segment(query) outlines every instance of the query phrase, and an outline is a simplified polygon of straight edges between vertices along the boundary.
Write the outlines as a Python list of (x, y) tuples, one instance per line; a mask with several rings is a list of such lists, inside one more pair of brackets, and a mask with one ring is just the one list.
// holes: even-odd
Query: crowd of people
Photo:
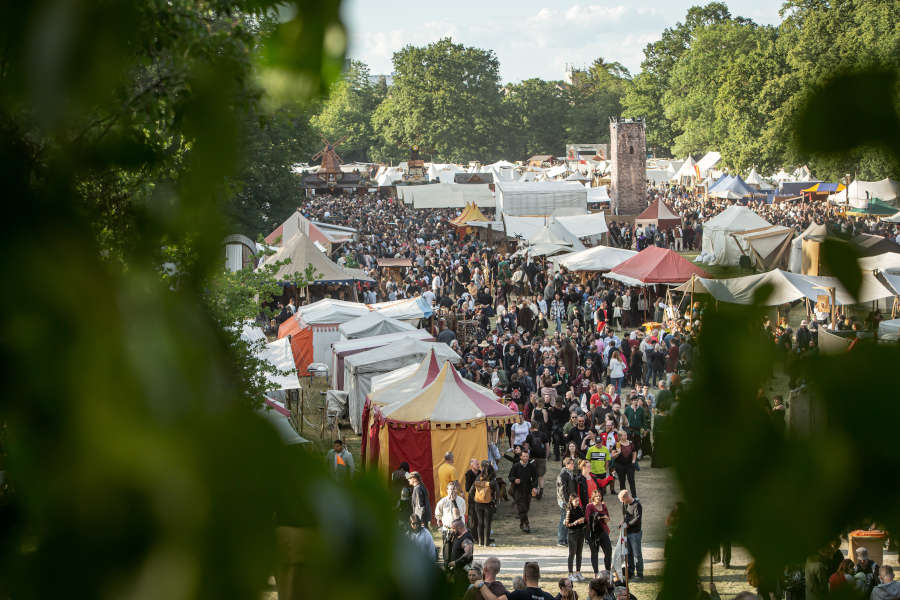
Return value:
[[(460, 476), (450, 452), (438, 469), (440, 499), (431, 499), (420, 474), (404, 463), (392, 475), (399, 521), (417, 546), (441, 562), (453, 579), (472, 583), (466, 597), (501, 598), (538, 598), (539, 569), (536, 563), (526, 563), (522, 593), (507, 590), (495, 580), (501, 564), (495, 557), (478, 566), (474, 561), (476, 548), (494, 546), (493, 524), (500, 498), (511, 497), (520, 531), (531, 533), (531, 502), (543, 500), (548, 461), (559, 462), (555, 499), (559, 510), (554, 542), (568, 550), (568, 577), (559, 582), (559, 598), (574, 598), (571, 583), (585, 580), (581, 565), (586, 542), (592, 575), (588, 589), (591, 598), (624, 597), (616, 586), (626, 581), (613, 566), (613, 539), (621, 539), (628, 566), (622, 573), (629, 582), (644, 576), (641, 542), (642, 505), (636, 492), (642, 462), (663, 467), (666, 422), (695, 358), (699, 308), (674, 304), (654, 288), (632, 288), (592, 273), (587, 276), (554, 270), (544, 260), (512, 255), (514, 248), (492, 245), (473, 234), (461, 236), (449, 222), (457, 210), (416, 211), (392, 198), (319, 195), (305, 203), (302, 210), (308, 218), (356, 228), (360, 239), (338, 250), (335, 258), (343, 264), (364, 269), (377, 283), (360, 286), (359, 293), (367, 303), (423, 295), (436, 309), (428, 324), (437, 340), (452, 346), (462, 358), (459, 374), (492, 390), (522, 418), (517, 424), (489, 428), (488, 456), (472, 461)], [(610, 224), (611, 240), (637, 249), (652, 243), (685, 250), (699, 247), (703, 221), (725, 208), (725, 202), (703, 200), (683, 188), (672, 187), (658, 193), (684, 216), (683, 227), (661, 238), (652, 231), (616, 223)], [(755, 207), (768, 220), (801, 228), (822, 218), (836, 228), (892, 234), (879, 223), (844, 221), (823, 206), (803, 202)], [(763, 322), (761, 330), (784, 355), (816, 350), (816, 318), (793, 329), (785, 318), (776, 324)], [(377, 263), (382, 257), (409, 258), (411, 265), (398, 277), (389, 277)], [(624, 531), (611, 532), (609, 498), (618, 497)], [(777, 397), (768, 409), (783, 422), (784, 402)], [(433, 525), (440, 534), (440, 550), (436, 548), (428, 529)], [(337, 444), (331, 462), (348, 464)], [(463, 335), (456, 325), (461, 321), (476, 324)]]

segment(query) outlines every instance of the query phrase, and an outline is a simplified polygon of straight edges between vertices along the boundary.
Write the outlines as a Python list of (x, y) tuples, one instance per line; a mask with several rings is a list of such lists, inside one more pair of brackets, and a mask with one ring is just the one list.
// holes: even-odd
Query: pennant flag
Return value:
[(697, 179), (699, 180), (701, 179), (700, 170), (699, 172), (699, 167), (695, 162), (694, 167)]

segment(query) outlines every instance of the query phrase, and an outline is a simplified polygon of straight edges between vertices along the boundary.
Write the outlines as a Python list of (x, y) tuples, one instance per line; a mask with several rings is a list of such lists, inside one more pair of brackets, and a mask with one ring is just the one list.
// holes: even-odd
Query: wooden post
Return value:
[(836, 331), (836, 291), (834, 287), (830, 287), (829, 291), (831, 302), (831, 317), (832, 331)]
[(303, 434), (305, 407), (305, 392), (302, 387), (298, 390), (299, 398), (299, 415), (298, 422), (299, 434)]

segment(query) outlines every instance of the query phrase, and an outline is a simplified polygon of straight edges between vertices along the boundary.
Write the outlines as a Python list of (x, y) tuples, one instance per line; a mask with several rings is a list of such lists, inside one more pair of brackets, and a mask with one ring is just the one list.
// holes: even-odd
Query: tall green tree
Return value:
[(406, 46), (393, 55), (394, 77), (387, 96), (374, 113), (372, 123), (379, 142), (373, 154), (377, 160), (402, 160), (408, 157), (410, 147), (417, 144), (425, 157), (440, 161), (464, 162), (471, 160), (491, 161), (500, 158), (500, 146), (496, 133), (501, 123), (501, 101), (499, 77), (499, 63), (493, 51), (456, 44), (448, 37), (423, 47)]
[(689, 48), (694, 30), (700, 27), (731, 20), (732, 16), (726, 4), (719, 2), (711, 2), (702, 6), (694, 6), (689, 9), (684, 21), (664, 30), (660, 40), (648, 44), (644, 51), (644, 58), (641, 64), (641, 72), (634, 78), (633, 85), (628, 88), (622, 102), (624, 116), (645, 118), (647, 125), (647, 146), (662, 154), (670, 153), (675, 143), (675, 139), (682, 131), (677, 123), (667, 116), (664, 107), (663, 95), (669, 87), (669, 79), (678, 60)]
[(339, 81), (333, 85), (320, 111), (312, 117), (311, 124), (320, 135), (333, 142), (346, 137), (340, 146), (340, 155), (346, 161), (367, 161), (376, 140), (371, 120), (375, 110), (386, 95), (387, 89), (384, 79), (373, 81), (368, 66), (360, 61), (351, 61), (349, 69)]
[(575, 70), (572, 74), (572, 81), (568, 88), (569, 107), (566, 130), (567, 138), (570, 142), (593, 143), (609, 142), (609, 118), (622, 114), (622, 99), (631, 84), (631, 78), (627, 69), (618, 62), (608, 62), (599, 57), (587, 69)]
[(267, 235), (286, 219), (302, 202), (303, 190), (300, 186), (300, 177), (291, 171), (293, 164), (305, 162), (321, 147), (319, 136), (310, 123), (311, 109), (298, 103), (289, 103), (271, 111), (253, 110), (243, 120), (243, 151), (238, 172), (230, 179), (232, 191), (230, 198), (225, 202), (224, 211), (229, 231), (244, 234), (255, 240), (260, 235)]
[[(777, 80), (777, 92), (784, 100), (774, 111), (768, 138), (776, 141), (786, 148), (785, 162), (789, 164), (809, 164), (814, 174), (822, 178), (835, 179), (849, 173), (863, 178), (876, 179), (889, 175), (900, 177), (897, 165), (893, 158), (874, 148), (857, 147), (838, 156), (801, 152), (792, 138), (793, 126), (802, 110), (807, 96), (836, 73), (867, 68), (879, 68), (900, 72), (900, 3), (874, 0), (789, 0), (782, 9), (783, 20), (779, 28), (779, 50), (784, 56), (788, 68)], [(853, 128), (853, 115), (847, 115), (846, 123), (835, 123), (835, 135), (841, 135), (841, 128)]]
[[(663, 97), (666, 117), (682, 129), (673, 142), (672, 152), (679, 156), (702, 153), (712, 149), (724, 150), (730, 154), (723, 154), (727, 166), (743, 168), (751, 164), (766, 118), (758, 104), (764, 86), (772, 70), (773, 31), (753, 24), (731, 20), (700, 27), (694, 30), (690, 46), (676, 61), (669, 78), (668, 88)], [(722, 60), (723, 56), (734, 57), (729, 60)]]
[(507, 116), (505, 128), (504, 154), (513, 160), (524, 160), (536, 154), (551, 154), (559, 157), (564, 153), (567, 136), (566, 128), (570, 107), (568, 99), (568, 91), (564, 83), (559, 81), (549, 81), (534, 78), (506, 86), (503, 107)]

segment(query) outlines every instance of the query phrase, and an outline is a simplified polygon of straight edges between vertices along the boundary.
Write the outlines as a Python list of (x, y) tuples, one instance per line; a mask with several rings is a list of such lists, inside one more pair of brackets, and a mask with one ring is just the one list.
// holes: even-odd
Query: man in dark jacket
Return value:
[(637, 579), (643, 578), (643, 562), (641, 545), (642, 533), (642, 506), (639, 500), (633, 497), (628, 490), (621, 490), (618, 496), (623, 508), (623, 520), (628, 548), (628, 571), (629, 579), (635, 578), (635, 570)]
[(428, 491), (422, 481), (421, 476), (417, 471), (412, 471), (407, 475), (407, 479), (412, 487), (410, 499), (411, 512), (418, 517), (423, 526), (427, 527), (430, 523), (432, 518), (430, 501)]
[(520, 522), (520, 529), (526, 533), (530, 533), (530, 525), (528, 515), (532, 495), (537, 493), (537, 473), (535, 465), (530, 457), (530, 453), (523, 449), (519, 456), (520, 460), (511, 467), (509, 474), (509, 481), (511, 485), (515, 503)]

